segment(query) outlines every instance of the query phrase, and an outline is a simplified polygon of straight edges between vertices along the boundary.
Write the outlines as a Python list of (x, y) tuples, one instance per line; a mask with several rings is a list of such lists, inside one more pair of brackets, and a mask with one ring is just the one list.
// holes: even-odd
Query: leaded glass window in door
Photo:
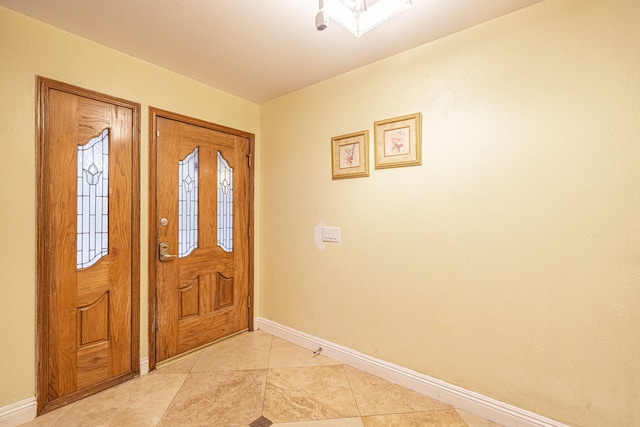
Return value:
[(233, 178), (234, 170), (225, 159), (219, 151), (218, 154), (218, 208), (217, 212), (218, 234), (217, 243), (225, 252), (233, 252)]
[(198, 174), (199, 164), (199, 149), (195, 148), (193, 152), (187, 155), (185, 159), (179, 162), (179, 224), (178, 255), (180, 259), (191, 254), (198, 246), (198, 217), (199, 203), (198, 198), (199, 178)]
[(108, 254), (109, 242), (108, 228), (109, 198), (109, 129), (105, 129), (101, 134), (93, 138), (86, 143), (77, 147), (77, 269), (83, 269), (93, 266), (104, 256)]

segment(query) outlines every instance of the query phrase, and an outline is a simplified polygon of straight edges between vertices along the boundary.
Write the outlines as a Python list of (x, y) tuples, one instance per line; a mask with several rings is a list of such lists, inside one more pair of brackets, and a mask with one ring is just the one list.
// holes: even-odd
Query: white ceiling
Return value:
[(200, 81), (258, 104), (335, 76), (539, 2), (544, 0), (412, 0), (414, 6), (357, 39), (333, 21), (323, 33), (315, 29), (315, 16), (318, 10), (318, 0), (0, 0), (1, 5), (85, 38)]

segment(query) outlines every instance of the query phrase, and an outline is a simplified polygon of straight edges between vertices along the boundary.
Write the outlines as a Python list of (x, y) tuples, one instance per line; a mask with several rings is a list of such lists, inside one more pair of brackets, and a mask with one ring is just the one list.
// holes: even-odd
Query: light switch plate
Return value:
[(336, 243), (340, 243), (341, 239), (341, 235), (340, 228), (338, 227), (323, 227), (322, 230), (322, 241), (325, 242)]

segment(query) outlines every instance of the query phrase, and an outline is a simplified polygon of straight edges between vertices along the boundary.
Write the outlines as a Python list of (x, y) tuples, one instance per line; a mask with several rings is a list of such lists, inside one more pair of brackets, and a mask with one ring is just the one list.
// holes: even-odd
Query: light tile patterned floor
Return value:
[(257, 331), (238, 335), (143, 376), (37, 418), (23, 426), (52, 426), (61, 427), (84, 426), (150, 426), (173, 427), (183, 426), (216, 427), (404, 427), (420, 426), (475, 427), (498, 427), (494, 423), (320, 355), (263, 332)]

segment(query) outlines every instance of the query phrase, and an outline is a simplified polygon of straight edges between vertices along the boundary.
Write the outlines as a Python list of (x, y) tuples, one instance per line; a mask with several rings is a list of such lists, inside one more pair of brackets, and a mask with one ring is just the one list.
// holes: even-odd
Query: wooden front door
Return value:
[(151, 217), (154, 277), (150, 280), (152, 301), (155, 305), (151, 324), (155, 326), (155, 355), (151, 355), (150, 366), (154, 367), (156, 363), (197, 348), (234, 333), (250, 328), (251, 245), (249, 240), (251, 191), (250, 168), (252, 135), (177, 115), (152, 109), (151, 113), (153, 140), (151, 158), (155, 191), (151, 198)]
[(45, 412), (134, 377), (139, 371), (139, 181), (138, 177), (140, 105), (39, 77), (38, 198), (38, 413)]

